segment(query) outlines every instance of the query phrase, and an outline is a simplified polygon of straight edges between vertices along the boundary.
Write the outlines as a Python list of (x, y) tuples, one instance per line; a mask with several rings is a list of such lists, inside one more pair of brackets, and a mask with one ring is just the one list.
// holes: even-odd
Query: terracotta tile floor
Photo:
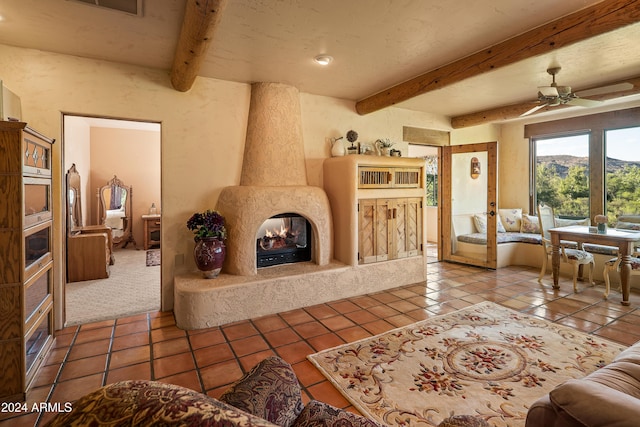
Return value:
[[(71, 327), (57, 332), (56, 345), (37, 377), (28, 397), (28, 408), (34, 402), (70, 402), (103, 385), (125, 379), (151, 379), (181, 385), (217, 398), (225, 388), (260, 360), (270, 355), (279, 355), (292, 364), (303, 387), (305, 401), (312, 398), (355, 411), (336, 389), (306, 359), (307, 355), (320, 350), (376, 334), (436, 315), (447, 313), (486, 300), (490, 300), (519, 311), (528, 313), (590, 333), (629, 345), (640, 340), (640, 293), (632, 291), (630, 307), (622, 306), (620, 292), (612, 292), (608, 301), (602, 298), (603, 284), (589, 287), (579, 283), (579, 293), (573, 293), (569, 278), (561, 278), (561, 291), (551, 289), (551, 279), (547, 275), (542, 286), (537, 283), (537, 270), (521, 267), (503, 268), (495, 271), (448, 263), (429, 263), (427, 286), (421, 283), (372, 294), (202, 330), (186, 331), (176, 328), (172, 312), (153, 312), (125, 318)], [(52, 412), (23, 414), (0, 414), (0, 426), (25, 426), (42, 425), (54, 416)]]

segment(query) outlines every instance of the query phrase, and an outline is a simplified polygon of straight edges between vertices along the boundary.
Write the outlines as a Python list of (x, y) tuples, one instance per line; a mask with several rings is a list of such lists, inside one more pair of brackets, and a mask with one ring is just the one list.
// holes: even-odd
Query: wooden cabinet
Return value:
[(51, 147), (54, 141), (29, 128), (26, 123), (0, 121), (0, 369), (2, 376), (0, 383), (0, 401), (11, 401), (24, 400), (31, 382), (53, 343), (53, 249)]
[[(401, 259), (413, 259), (417, 265), (425, 255), (423, 251), (424, 239), (423, 229), (424, 225), (423, 201), (425, 197), (425, 163), (424, 159), (359, 155), (349, 155), (326, 159), (323, 166), (323, 185), (331, 204), (334, 233), (334, 258), (343, 263), (354, 266)], [(404, 265), (414, 265), (412, 261)]]
[(359, 250), (359, 263), (368, 263), (408, 257), (422, 254), (422, 198), (397, 198), (363, 199), (359, 200), (358, 210), (359, 214), (358, 228)]

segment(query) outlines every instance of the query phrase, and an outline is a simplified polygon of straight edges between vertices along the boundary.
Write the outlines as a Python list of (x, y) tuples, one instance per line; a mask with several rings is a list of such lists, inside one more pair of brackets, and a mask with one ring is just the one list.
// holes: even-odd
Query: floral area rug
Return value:
[(582, 377), (610, 362), (625, 346), (537, 318), (519, 313), (491, 302), (485, 302), (452, 313), (432, 318), (369, 338), (307, 356), (357, 409), (367, 416), (387, 425), (436, 426), (451, 414), (480, 416), (494, 426), (524, 426), (528, 408), (539, 398), (567, 379)]
[(157, 266), (161, 264), (161, 254), (159, 249), (154, 249), (150, 250), (146, 250), (146, 266)]

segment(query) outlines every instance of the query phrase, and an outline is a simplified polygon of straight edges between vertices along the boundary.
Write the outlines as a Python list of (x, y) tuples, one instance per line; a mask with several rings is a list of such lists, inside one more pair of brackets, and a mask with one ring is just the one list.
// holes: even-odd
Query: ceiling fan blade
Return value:
[(589, 99), (581, 98), (573, 98), (567, 102), (565, 103), (568, 105), (587, 107), (592, 107), (597, 106), (602, 104), (602, 101), (593, 100)]
[(634, 88), (634, 84), (626, 82), (590, 89), (578, 92), (575, 94), (580, 97), (587, 97), (616, 92), (630, 90)]
[(542, 87), (538, 87), (539, 92), (545, 97), (557, 97), (559, 94), (557, 88), (553, 86), (540, 86)]
[(545, 107), (548, 106), (548, 103), (544, 103), (534, 107), (520, 115), (520, 117), (523, 117), (531, 114), (539, 110), (540, 109)]

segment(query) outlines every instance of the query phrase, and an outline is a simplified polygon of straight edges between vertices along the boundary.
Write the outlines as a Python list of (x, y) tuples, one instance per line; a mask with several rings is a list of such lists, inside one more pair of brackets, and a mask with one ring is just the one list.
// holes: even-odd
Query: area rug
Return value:
[(150, 250), (146, 250), (146, 266), (157, 266), (161, 264), (161, 254), (159, 249), (154, 249)]
[(307, 357), (361, 413), (384, 424), (395, 426), (417, 425), (422, 426), (436, 426), (447, 416), (468, 414), (481, 417), (494, 426), (524, 426), (527, 410), (539, 398), (567, 379), (582, 377), (610, 362), (625, 346), (537, 318), (519, 313), (491, 302), (485, 302), (452, 313), (432, 318), (369, 338), (312, 354)]

